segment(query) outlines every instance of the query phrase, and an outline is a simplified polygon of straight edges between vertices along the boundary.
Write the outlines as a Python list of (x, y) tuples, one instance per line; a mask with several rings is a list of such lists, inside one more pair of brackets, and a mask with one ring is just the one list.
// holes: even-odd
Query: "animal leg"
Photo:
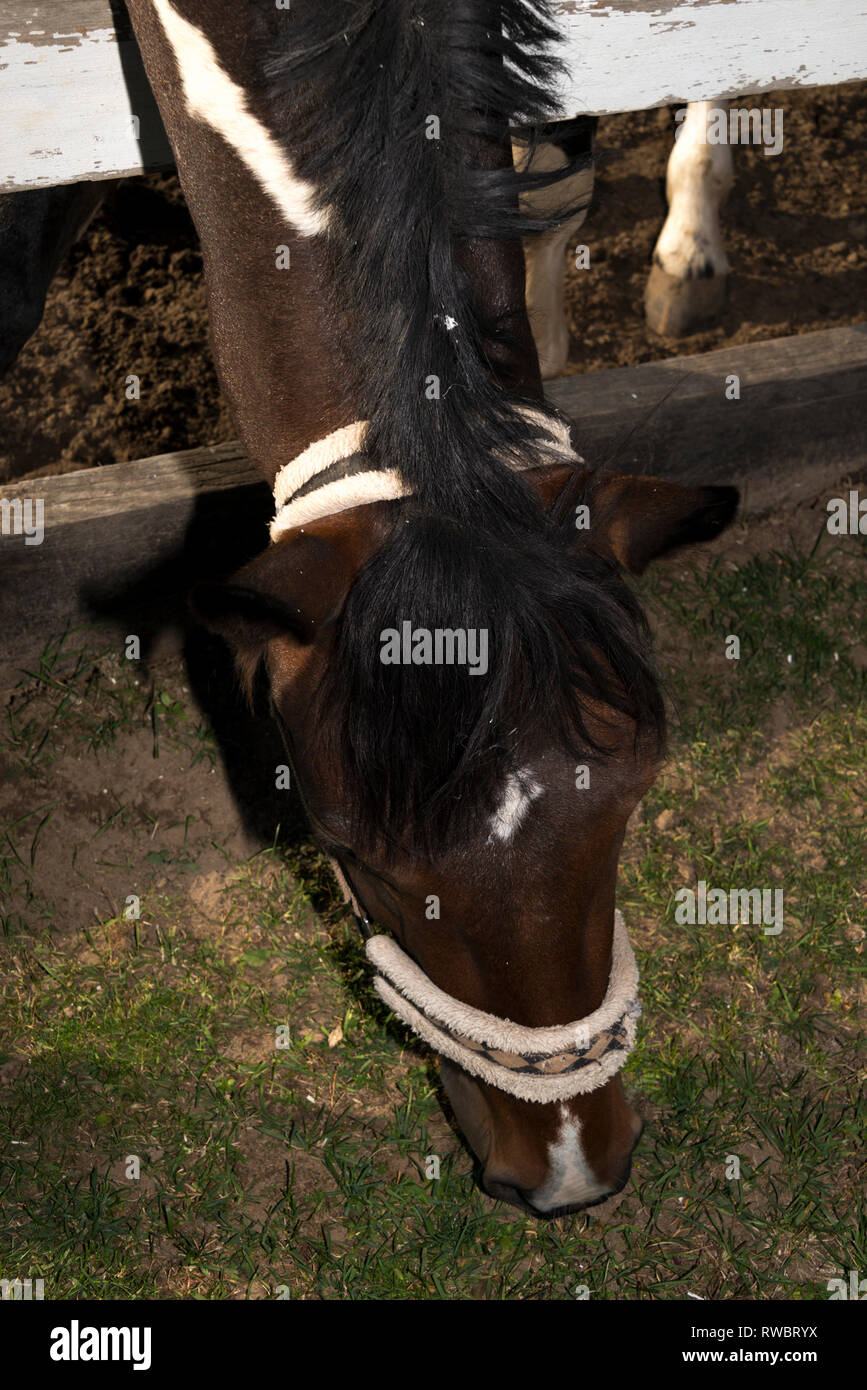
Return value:
[(0, 377), (6, 373), (41, 322), (48, 288), (63, 255), (83, 233), (109, 190), (116, 186), (116, 181), (85, 181), (75, 184), (21, 191), (0, 195)]
[(645, 310), (648, 327), (663, 335), (675, 337), (687, 335), (701, 323), (716, 316), (724, 304), (729, 266), (721, 233), (719, 210), (733, 182), (733, 161), (729, 143), (707, 143), (708, 113), (714, 109), (727, 110), (727, 101), (690, 103), (668, 162), (666, 187), (669, 211), (653, 254), (653, 263), (645, 293)]
[[(564, 305), (565, 252), (571, 239), (584, 222), (592, 195), (594, 178), (592, 164), (551, 187), (529, 191), (522, 195), (522, 207), (526, 212), (540, 216), (562, 205), (584, 203), (583, 208), (557, 229), (539, 236), (525, 238), (526, 303), (538, 354), (542, 379), (549, 379), (561, 373), (567, 361), (570, 341)], [(591, 157), (596, 118), (580, 117), (572, 121), (558, 123), (546, 128), (544, 141), (538, 145), (529, 163), (532, 172), (547, 172), (563, 167), (580, 155)], [(514, 143), (513, 147), (516, 169), (528, 168), (527, 150)]]

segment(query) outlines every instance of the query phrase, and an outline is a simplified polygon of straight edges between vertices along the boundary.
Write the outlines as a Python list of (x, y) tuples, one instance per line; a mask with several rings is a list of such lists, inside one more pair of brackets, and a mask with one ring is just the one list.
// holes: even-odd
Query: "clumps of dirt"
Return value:
[[(201, 250), (176, 177), (157, 176), (124, 182), (110, 194), (82, 240), (71, 249), (51, 287), (42, 324), (0, 386), (0, 482), (14, 477), (48, 475), (225, 441), (235, 433), (219, 391), (209, 342)], [(127, 377), (139, 377), (139, 398), (127, 399)]]
[[(771, 104), (784, 110), (784, 148), (777, 158), (745, 146), (735, 149), (736, 184), (724, 211), (725, 240), (733, 270), (729, 299), (719, 324), (679, 341), (657, 338), (644, 324), (643, 295), (653, 248), (665, 216), (664, 175), (674, 135), (674, 108), (605, 118), (599, 123), (597, 186), (588, 220), (576, 238), (590, 248), (590, 269), (568, 271), (567, 302), (572, 338), (569, 372), (598, 370), (863, 321), (867, 295), (867, 82), (746, 99), (738, 105)], [(217, 383), (209, 341), (200, 249), (176, 179), (167, 175), (122, 182), (65, 261), (50, 290), (43, 324), (0, 386), (0, 480), (64, 472), (230, 440), (236, 435)], [(126, 399), (126, 378), (140, 377), (140, 399)]]
[(666, 215), (665, 174), (674, 139), (676, 107), (606, 118), (599, 123), (597, 177), (590, 214), (575, 239), (589, 248), (590, 269), (570, 269), (567, 280), (567, 309), (572, 340), (568, 373), (622, 366), (864, 321), (867, 316), (867, 83), (859, 83), (744, 98), (732, 103), (740, 108), (769, 107), (783, 110), (783, 150), (769, 157), (757, 145), (734, 148), (735, 185), (722, 211), (723, 234), (731, 269), (727, 304), (718, 322), (683, 339), (663, 339), (647, 328), (642, 299), (655, 243)]

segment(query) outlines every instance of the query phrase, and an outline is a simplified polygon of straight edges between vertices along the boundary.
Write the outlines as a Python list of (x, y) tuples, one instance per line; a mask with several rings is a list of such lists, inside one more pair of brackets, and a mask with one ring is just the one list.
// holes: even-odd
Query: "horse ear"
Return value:
[[(731, 486), (688, 486), (657, 478), (554, 467), (524, 474), (539, 493), (544, 507), (558, 524), (565, 526), (574, 518), (576, 540), (612, 559), (632, 573), (640, 574), (652, 560), (680, 547), (714, 539), (733, 521), (739, 501), (738, 489)], [(578, 514), (577, 507), (587, 508)]]
[(287, 534), (222, 583), (199, 583), (190, 594), (189, 604), (193, 617), (207, 629), (226, 638), (241, 655), (258, 654), (268, 641), (282, 636), (304, 646), (313, 642), (323, 628), (339, 616), (352, 583), (361, 565), (381, 541), (380, 526), (368, 514), (363, 528), (349, 511)]

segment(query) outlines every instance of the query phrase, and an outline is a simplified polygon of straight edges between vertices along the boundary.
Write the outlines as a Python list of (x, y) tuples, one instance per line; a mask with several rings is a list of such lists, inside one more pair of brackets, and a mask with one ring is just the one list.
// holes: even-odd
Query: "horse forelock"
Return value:
[[(576, 552), (569, 525), (529, 525), (507, 545), (447, 518), (413, 513), (413, 502), (391, 503), (397, 517), (389, 540), (365, 564), (352, 585), (337, 624), (334, 645), (318, 690), (317, 718), (340, 774), (352, 841), (360, 849), (387, 846), (437, 856), (478, 836), (505, 844), (520, 827), (538, 784), (524, 773), (528, 757), (555, 746), (566, 756), (604, 758), (622, 744), (623, 719), (633, 722), (635, 743), (646, 735), (658, 751), (665, 739), (663, 702), (649, 656), (645, 619), (631, 590), (614, 566), (589, 550)], [(403, 659), (387, 666), (379, 659), (386, 632), (417, 638), (441, 632), (483, 633), (487, 668), (478, 678), (469, 663), (413, 661), (404, 642)]]

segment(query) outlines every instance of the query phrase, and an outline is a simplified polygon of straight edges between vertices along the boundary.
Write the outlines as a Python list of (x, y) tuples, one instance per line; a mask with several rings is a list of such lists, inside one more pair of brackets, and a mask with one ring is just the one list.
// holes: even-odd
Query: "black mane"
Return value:
[[(646, 653), (647, 637), (639, 606), (616, 571), (590, 552), (576, 553), (573, 525), (552, 526), (525, 481), (507, 466), (508, 457), (552, 462), (532, 425), (515, 408), (522, 401), (498, 386), (483, 344), (505, 340), (506, 328), (486, 318), (459, 263), (461, 238), (511, 238), (552, 224), (520, 216), (518, 192), (574, 173), (574, 164), (541, 178), (477, 166), (472, 152), (502, 142), (508, 126), (538, 127), (558, 113), (549, 90), (559, 64), (545, 51), (555, 36), (547, 2), (508, 0), (294, 0), (291, 8), (266, 21), (276, 54), (268, 66), (268, 101), (297, 171), (316, 188), (320, 206), (330, 210), (334, 293), (350, 316), (359, 348), (357, 391), (363, 415), (371, 421), (365, 446), (379, 467), (398, 469), (414, 490), (411, 501), (395, 504), (393, 537), (358, 574), (340, 621), (334, 660), (321, 693), (324, 722), (336, 729), (357, 842), (391, 837), (436, 851), (459, 839), (492, 808), (520, 739), (536, 728), (560, 736), (566, 747), (589, 743), (581, 697), (601, 699), (663, 737), (663, 706)], [(379, 634), (406, 621), (424, 628), (486, 628), (491, 665), (483, 678), (458, 665), (382, 665)], [(424, 389), (431, 376), (440, 379), (440, 398), (429, 400)], [(439, 139), (425, 138), (430, 116), (439, 118)]]

